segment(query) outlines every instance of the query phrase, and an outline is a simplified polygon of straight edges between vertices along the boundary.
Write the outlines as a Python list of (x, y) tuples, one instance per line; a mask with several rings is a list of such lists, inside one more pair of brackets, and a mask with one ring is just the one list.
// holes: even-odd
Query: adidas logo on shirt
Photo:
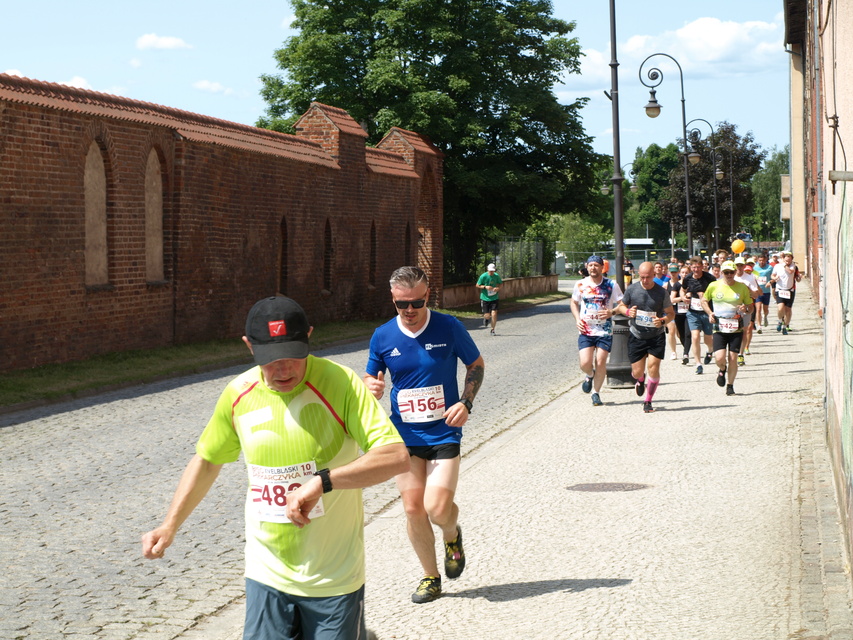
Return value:
[(389, 355), (389, 357), (396, 356), (401, 356), (401, 354), (397, 348), (395, 347)]

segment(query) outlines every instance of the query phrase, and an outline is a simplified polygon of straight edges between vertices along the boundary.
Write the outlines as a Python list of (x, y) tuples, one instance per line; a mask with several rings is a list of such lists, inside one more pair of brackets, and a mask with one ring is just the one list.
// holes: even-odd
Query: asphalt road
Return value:
[[(140, 534), (156, 525), (164, 515), (175, 486), (222, 388), (241, 367), (112, 392), (86, 399), (0, 416), (0, 487), (0, 565), (5, 569), (0, 577), (0, 638), (78, 638), (97, 639), (172, 638), (238, 599), (243, 593), (242, 566), (244, 473), (243, 464), (226, 465), (209, 495), (187, 522), (163, 561), (143, 561), (140, 551)], [(580, 382), (575, 345), (576, 331), (565, 300), (501, 315), (494, 338), (474, 320), (467, 323), (485, 359), (485, 380), (463, 438), (463, 456), (471, 453)], [(366, 362), (367, 340), (317, 352), (361, 372)], [(391, 482), (364, 492), (368, 523), (396, 502), (396, 491)]]

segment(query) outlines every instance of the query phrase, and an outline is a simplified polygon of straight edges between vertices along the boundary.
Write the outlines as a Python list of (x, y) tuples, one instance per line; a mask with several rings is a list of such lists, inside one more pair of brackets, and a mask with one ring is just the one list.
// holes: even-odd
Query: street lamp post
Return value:
[[(618, 77), (615, 0), (610, 0), (609, 5), (610, 20), (611, 70), (611, 92), (609, 96), (612, 104), (613, 146), (613, 166), (614, 170), (612, 179), (614, 194), (614, 243), (616, 267), (616, 274), (623, 274), (624, 256), (624, 208), (622, 188), (623, 177), (621, 172)], [(634, 382), (631, 373), (631, 365), (627, 350), (628, 330), (628, 319), (623, 316), (613, 317), (613, 338), (607, 373), (607, 383), (609, 387), (630, 387)], [(624, 278), (620, 278), (622, 282), (622, 291), (625, 287)]]
[[(712, 146), (716, 144), (716, 133), (712, 124), (706, 120), (701, 118), (696, 118), (687, 123), (688, 127), (694, 122), (703, 122), (709, 126), (711, 133), (711, 147), (713, 174), (713, 192), (714, 214), (714, 237), (715, 251), (720, 249), (720, 231), (718, 213), (717, 178), (717, 170), (716, 147)], [(701, 138), (701, 131), (697, 128), (693, 128), (689, 134), (692, 143), (698, 142)]]
[(654, 118), (660, 114), (661, 106), (657, 101), (655, 88), (663, 82), (663, 74), (661, 70), (655, 67), (650, 68), (647, 73), (649, 84), (643, 77), (643, 68), (648, 60), (657, 56), (663, 56), (673, 61), (676, 65), (680, 74), (681, 92), (682, 122), (684, 149), (684, 159), (685, 193), (686, 211), (685, 215), (688, 247), (689, 256), (693, 254), (692, 216), (690, 202), (689, 187), (688, 154), (690, 153), (687, 136), (686, 114), (683, 75), (682, 68), (676, 59), (667, 53), (654, 53), (646, 58), (640, 66), (639, 71), (639, 77), (642, 84), (650, 89), (650, 99), (645, 109), (648, 116)]

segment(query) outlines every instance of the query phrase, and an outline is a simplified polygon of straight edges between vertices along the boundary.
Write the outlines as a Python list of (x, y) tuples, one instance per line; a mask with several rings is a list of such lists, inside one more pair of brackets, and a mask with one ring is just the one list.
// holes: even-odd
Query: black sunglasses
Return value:
[(421, 299), (417, 300), (395, 300), (394, 303), (397, 309), (403, 310), (408, 308), (410, 304), (414, 309), (419, 309), (423, 307), (426, 303), (426, 299)]

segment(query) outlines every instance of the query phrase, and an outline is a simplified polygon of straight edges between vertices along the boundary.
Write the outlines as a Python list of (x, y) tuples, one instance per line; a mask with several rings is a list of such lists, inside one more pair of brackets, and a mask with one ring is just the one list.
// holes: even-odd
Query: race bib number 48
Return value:
[(445, 399), (442, 385), (411, 389), (402, 389), (398, 391), (397, 397), (398, 411), (403, 422), (418, 423), (432, 422), (441, 419), (445, 410)]
[[(287, 523), (291, 522), (286, 515), (287, 495), (301, 487), (306, 482), (311, 479), (316, 471), (316, 465), (313, 461), (282, 467), (271, 467), (249, 464), (249, 469), (252, 497), (252, 504), (259, 519), (264, 522)], [(312, 510), (308, 516), (313, 519), (324, 515), (323, 501), (321, 497), (317, 504)]]

